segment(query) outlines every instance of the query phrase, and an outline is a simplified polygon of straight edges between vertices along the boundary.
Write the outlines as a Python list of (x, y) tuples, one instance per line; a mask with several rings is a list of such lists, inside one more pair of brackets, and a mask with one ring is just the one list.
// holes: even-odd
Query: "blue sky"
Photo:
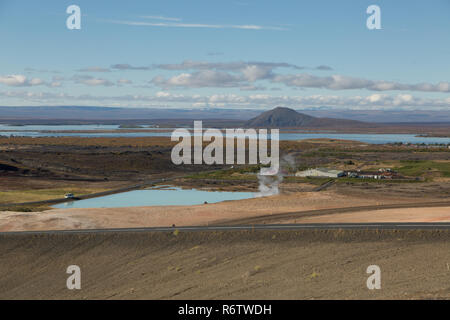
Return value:
[[(169, 0), (161, 1), (78, 1), (44, 0), (40, 1), (0, 0), (0, 37), (2, 45), (0, 52), (0, 105), (87, 105), (139, 107), (236, 108), (268, 108), (278, 105), (299, 108), (410, 109), (450, 109), (450, 0), (412, 1), (371, 1), (357, 0), (327, 1), (202, 0), (182, 1)], [(66, 25), (66, 8), (73, 3), (81, 8), (81, 30), (67, 30)], [(381, 30), (369, 30), (366, 26), (366, 8), (373, 3), (381, 8)]]

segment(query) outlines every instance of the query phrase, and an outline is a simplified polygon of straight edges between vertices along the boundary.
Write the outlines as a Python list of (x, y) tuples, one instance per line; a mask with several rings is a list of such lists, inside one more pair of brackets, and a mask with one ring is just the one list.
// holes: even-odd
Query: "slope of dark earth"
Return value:
[[(450, 292), (448, 288), (449, 232), (429, 230), (406, 231), (396, 230), (383, 231), (375, 230), (310, 230), (306, 231), (244, 231), (157, 233), (147, 232), (47, 235), (0, 235), (0, 299), (373, 299), (450, 298)], [(381, 267), (382, 290), (368, 290), (366, 284), (368, 276), (365, 269), (373, 263)], [(67, 290), (67, 266), (75, 264), (81, 268), (81, 290)]]

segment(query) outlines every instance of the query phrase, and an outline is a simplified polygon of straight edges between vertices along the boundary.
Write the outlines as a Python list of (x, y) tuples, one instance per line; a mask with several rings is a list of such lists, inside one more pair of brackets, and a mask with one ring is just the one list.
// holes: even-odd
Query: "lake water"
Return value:
[(0, 124), (0, 130), (12, 130), (21, 132), (25, 130), (36, 131), (51, 131), (72, 130), (111, 130), (118, 129), (120, 125), (24, 125), (16, 126), (14, 125)]
[[(0, 136), (14, 136), (37, 137), (57, 137), (61, 136), (84, 137), (166, 137), (170, 136), (173, 129), (163, 128), (142, 128), (145, 129), (151, 129), (160, 131), (167, 130), (164, 132), (121, 132), (117, 130), (117, 132), (111, 133), (95, 132), (91, 133), (49, 132), (41, 132), (44, 131), (81, 130), (112, 130), (118, 129), (118, 125), (36, 125), (16, 126), (0, 125), (0, 130), (8, 130), (6, 131), (0, 131)], [(446, 137), (418, 137), (414, 134), (354, 134), (332, 133), (280, 133), (280, 140), (297, 140), (317, 138), (326, 138), (335, 139), (354, 140), (374, 144), (396, 143), (397, 142), (419, 144), (417, 143), (434, 144), (450, 144), (450, 138)]]
[(146, 130), (144, 129), (159, 130), (166, 130), (169, 128), (162, 128), (156, 127), (149, 125), (143, 125), (139, 128), (120, 128), (120, 125), (112, 125), (98, 124), (88, 125), (84, 124), (76, 125), (16, 125), (0, 124), (0, 130), (3, 130), (15, 132), (27, 132), (32, 131), (36, 132), (43, 131), (59, 131), (97, 130), (114, 130), (118, 129), (120, 130), (133, 129)]
[(147, 206), (187, 205), (195, 205), (202, 204), (206, 201), (209, 203), (215, 203), (228, 200), (236, 200), (253, 198), (255, 193), (249, 192), (220, 192), (216, 191), (212, 192), (193, 189), (170, 188), (164, 189), (152, 189), (138, 190), (115, 194), (101, 197), (63, 203), (53, 206), (53, 208), (111, 208), (124, 207)]
[(338, 139), (359, 141), (372, 144), (380, 144), (393, 143), (397, 142), (418, 144), (422, 143), (429, 144), (450, 144), (450, 138), (440, 137), (418, 137), (414, 134), (352, 134), (330, 133), (319, 133), (315, 134), (303, 133), (280, 133), (280, 140), (291, 140), (308, 139), (321, 138)]

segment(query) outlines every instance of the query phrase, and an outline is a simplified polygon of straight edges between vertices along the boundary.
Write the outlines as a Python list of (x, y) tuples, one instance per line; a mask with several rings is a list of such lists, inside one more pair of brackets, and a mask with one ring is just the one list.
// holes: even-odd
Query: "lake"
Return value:
[(124, 207), (147, 206), (189, 205), (195, 205), (202, 204), (206, 201), (209, 203), (215, 203), (230, 200), (237, 200), (253, 198), (256, 193), (250, 192), (231, 192), (205, 191), (193, 189), (184, 189), (173, 187), (170, 188), (160, 189), (153, 188), (141, 190), (137, 190), (110, 195), (96, 198), (68, 202), (52, 206), (54, 208), (111, 208)]
[[(118, 125), (38, 125), (10, 126), (0, 124), (0, 130), (8, 130), (6, 131), (0, 131), (0, 136), (14, 136), (37, 137), (57, 137), (61, 136), (78, 137), (166, 137), (170, 136), (173, 129), (169, 128), (152, 128), (148, 127), (140, 129), (152, 129), (151, 132), (121, 132)], [(280, 140), (296, 140), (322, 138), (350, 140), (354, 140), (374, 144), (396, 143), (397, 142), (418, 144), (422, 143), (429, 144), (450, 144), (450, 137), (418, 137), (414, 134), (356, 134), (334, 133), (280, 133)], [(82, 130), (117, 130), (117, 132), (95, 132), (91, 133), (71, 132), (42, 132), (45, 131)]]
[(25, 130), (36, 131), (51, 131), (72, 130), (111, 130), (118, 129), (120, 125), (61, 125), (14, 125), (0, 124), (0, 130), (5, 130), (18, 131), (20, 132)]

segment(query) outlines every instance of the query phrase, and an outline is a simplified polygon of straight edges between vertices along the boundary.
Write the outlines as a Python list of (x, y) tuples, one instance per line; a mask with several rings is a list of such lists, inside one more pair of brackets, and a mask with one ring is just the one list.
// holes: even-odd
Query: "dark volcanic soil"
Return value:
[[(336, 230), (332, 231), (304, 231), (300, 232), (284, 231), (167, 233), (125, 233), (62, 235), (0, 235), (0, 299), (323, 299), (450, 298), (450, 288), (448, 281), (450, 274), (450, 231), (348, 231)], [(70, 291), (66, 287), (66, 267), (74, 264), (81, 268), (81, 290)], [(367, 290), (367, 266), (376, 264), (381, 268), (381, 290)]]

